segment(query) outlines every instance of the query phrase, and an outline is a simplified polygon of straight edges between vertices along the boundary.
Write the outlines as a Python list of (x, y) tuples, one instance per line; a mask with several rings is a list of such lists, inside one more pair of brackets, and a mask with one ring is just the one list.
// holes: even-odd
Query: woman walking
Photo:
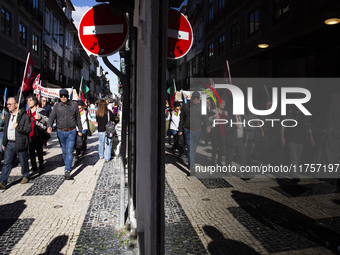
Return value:
[(47, 124), (48, 119), (47, 114), (43, 108), (38, 107), (39, 103), (37, 99), (34, 95), (29, 95), (26, 99), (27, 104), (29, 108), (26, 113), (30, 116), (32, 130), (29, 136), (29, 153), (31, 164), (31, 171), (37, 171), (36, 156), (36, 151), (38, 156), (39, 166), (39, 171), (44, 171), (43, 164), (44, 160), (43, 159), (43, 144), (44, 142), (42, 138), (44, 130), (46, 130)]
[[(85, 109), (85, 105), (83, 101), (82, 100), (78, 100), (77, 102), (80, 115), (81, 119), (82, 127), (82, 132), (83, 136), (81, 137), (83, 140), (83, 147), (81, 148), (76, 148), (76, 158), (78, 159), (81, 152), (83, 157), (87, 148), (87, 137), (88, 125), (87, 112)], [(78, 128), (77, 126), (77, 130), (78, 132)], [(77, 139), (79, 139), (78, 136)]]
[[(96, 112), (96, 119), (98, 123), (98, 130), (99, 144), (98, 151), (100, 159), (105, 159), (105, 162), (109, 162), (111, 158), (111, 145), (112, 139), (106, 137), (106, 124), (110, 121), (114, 121), (114, 116), (112, 112), (113, 111), (108, 110), (106, 102), (104, 100), (100, 100), (98, 106), (98, 108)], [(105, 152), (104, 150), (105, 147)]]

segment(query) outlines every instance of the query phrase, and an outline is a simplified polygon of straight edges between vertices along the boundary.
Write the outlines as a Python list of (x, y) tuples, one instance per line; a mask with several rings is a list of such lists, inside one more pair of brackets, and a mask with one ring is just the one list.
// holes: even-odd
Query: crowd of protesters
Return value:
[[(87, 148), (87, 135), (91, 134), (89, 127), (89, 114), (85, 103), (81, 100), (70, 100), (68, 90), (62, 88), (59, 92), (59, 102), (52, 105), (48, 103), (47, 97), (42, 97), (40, 103), (35, 95), (30, 95), (26, 97), (26, 107), (19, 107), (18, 97), (10, 97), (7, 101), (7, 106), (8, 112), (4, 107), (0, 111), (0, 168), (1, 172), (0, 179), (0, 189), (7, 189), (8, 179), (10, 175), (16, 156), (20, 162), (22, 178), (20, 183), (24, 184), (29, 182), (30, 171), (42, 173), (44, 170), (44, 163), (43, 150), (52, 132), (52, 125), (56, 126), (57, 137), (62, 151), (63, 160), (65, 165), (64, 170), (66, 180), (72, 180), (71, 173), (74, 163), (80, 156), (84, 156)], [(115, 101), (113, 105), (113, 112), (108, 109), (108, 103), (104, 100), (99, 100), (96, 116), (98, 124), (98, 129), (99, 147), (98, 152), (100, 159), (105, 158), (105, 162), (109, 162), (111, 158), (111, 139), (105, 136), (105, 128), (107, 123), (111, 121), (116, 125), (119, 121), (118, 112), (118, 106)], [(37, 156), (39, 165), (37, 164), (36, 158)], [(75, 156), (72, 155), (75, 150)], [(30, 160), (31, 170), (29, 167)], [(2, 159), (3, 163), (1, 168)]]
[[(297, 106), (289, 109), (287, 119), (296, 120), (297, 126), (288, 128), (273, 126), (262, 120), (264, 117), (272, 119), (278, 119), (281, 117), (275, 116), (256, 116), (245, 106), (245, 115), (234, 115), (231, 95), (224, 94), (220, 100), (214, 100), (208, 96), (206, 103), (207, 109), (205, 116), (201, 114), (200, 93), (196, 91), (191, 94), (191, 99), (184, 106), (180, 101), (170, 103), (166, 101), (166, 126), (168, 142), (171, 146), (171, 135), (173, 138), (173, 144), (170, 148), (175, 155), (178, 151), (179, 158), (191, 171), (195, 170), (196, 154), (197, 147), (201, 139), (202, 148), (211, 144), (211, 150), (206, 150), (207, 156), (206, 164), (210, 165), (231, 166), (236, 159), (240, 166), (248, 166), (254, 164), (254, 153), (256, 150), (256, 157), (259, 155), (264, 159), (262, 163), (266, 164), (273, 159), (273, 151), (278, 148), (283, 149), (279, 163), (297, 165), (301, 162), (301, 157), (304, 149), (311, 148), (315, 145), (314, 137), (311, 124), (309, 117), (304, 115)], [(272, 99), (268, 98), (263, 104), (264, 109), (270, 109), (272, 106)], [(216, 119), (226, 121), (223, 123), (235, 123), (232, 125), (214, 125)], [(203, 164), (201, 158), (199, 164)]]

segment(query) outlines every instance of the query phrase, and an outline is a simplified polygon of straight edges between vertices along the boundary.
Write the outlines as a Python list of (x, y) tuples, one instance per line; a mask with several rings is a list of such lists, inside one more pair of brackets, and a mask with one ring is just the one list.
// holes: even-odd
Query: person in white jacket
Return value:
[[(87, 148), (87, 139), (88, 125), (88, 121), (87, 112), (85, 109), (85, 105), (83, 101), (82, 100), (78, 100), (78, 107), (81, 119), (82, 129), (83, 139), (83, 143), (84, 145), (82, 149), (78, 148), (76, 148), (76, 158), (78, 159), (81, 153), (83, 157), (85, 154), (85, 152)], [(77, 126), (77, 130), (78, 132), (78, 128)]]

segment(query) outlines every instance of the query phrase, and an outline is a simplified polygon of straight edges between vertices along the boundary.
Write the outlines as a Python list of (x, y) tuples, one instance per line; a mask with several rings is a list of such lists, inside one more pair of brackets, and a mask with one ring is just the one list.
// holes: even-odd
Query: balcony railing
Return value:
[(34, 16), (33, 3), (31, 0), (18, 0), (18, 4), (23, 6), (32, 16)]
[(36, 6), (33, 10), (34, 14), (35, 15), (33, 15), (36, 20), (42, 25), (43, 25), (43, 14)]
[(83, 66), (83, 61), (80, 55), (76, 53), (74, 53), (73, 60), (74, 60), (74, 64), (82, 68)]
[(56, 78), (56, 74), (55, 70), (45, 67), (44, 68), (44, 79), (48, 81), (48, 82), (59, 86), (63, 88), (66, 87), (66, 76), (61, 74), (58, 75), (57, 80)]

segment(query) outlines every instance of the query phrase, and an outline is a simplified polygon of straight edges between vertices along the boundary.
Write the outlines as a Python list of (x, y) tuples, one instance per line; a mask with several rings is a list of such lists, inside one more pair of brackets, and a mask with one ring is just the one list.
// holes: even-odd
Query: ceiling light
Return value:
[(264, 49), (264, 48), (268, 48), (270, 46), (267, 44), (259, 44), (258, 47)]
[(338, 18), (331, 18), (333, 19), (329, 19), (325, 20), (325, 24), (330, 25), (335, 25), (339, 23), (340, 23), (340, 19)]

